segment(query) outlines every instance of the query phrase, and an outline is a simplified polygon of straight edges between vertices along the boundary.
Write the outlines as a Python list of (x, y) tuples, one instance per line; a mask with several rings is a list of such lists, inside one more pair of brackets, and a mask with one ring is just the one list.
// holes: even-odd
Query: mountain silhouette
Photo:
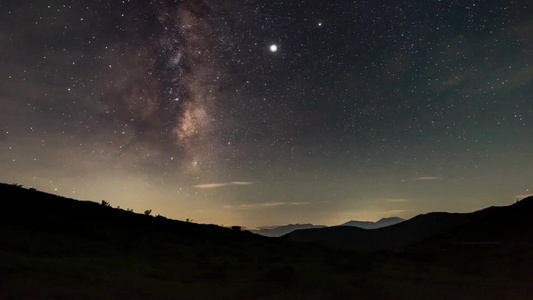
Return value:
[(533, 213), (533, 197), (529, 197), (507, 207), (492, 207), (470, 213), (456, 213), (436, 212), (419, 215), (413, 218), (391, 226), (370, 230), (354, 227), (342, 226), (314, 229), (297, 230), (283, 237), (291, 241), (318, 243), (338, 248), (350, 249), (365, 252), (376, 251), (396, 251), (405, 249), (428, 238), (454, 233), (453, 237), (467, 241), (494, 241), (500, 238), (514, 236), (521, 232), (532, 233), (529, 219)]
[[(296, 230), (318, 228), (324, 228), (329, 227), (325, 225), (303, 224), (289, 224), (287, 225), (266, 227), (262, 227), (251, 231), (253, 233), (269, 237), (280, 237), (284, 235), (288, 234)], [(384, 227), (396, 224), (405, 220), (398, 217), (391, 217), (389, 218), (383, 218), (376, 222), (366, 221), (359, 221), (353, 220), (340, 225), (338, 226), (349, 226), (361, 228), (366, 229), (375, 229)]]
[(340, 225), (341, 226), (350, 226), (357, 227), (365, 229), (375, 229), (389, 226), (397, 224), (406, 220), (403, 219), (398, 217), (390, 217), (388, 218), (383, 218), (378, 221), (374, 222), (368, 221), (361, 221), (353, 220)]
[(327, 227), (324, 225), (302, 224), (290, 224), (281, 226), (264, 227), (260, 228), (250, 231), (253, 233), (269, 237), (280, 237), (293, 231), (301, 229), (320, 228)]

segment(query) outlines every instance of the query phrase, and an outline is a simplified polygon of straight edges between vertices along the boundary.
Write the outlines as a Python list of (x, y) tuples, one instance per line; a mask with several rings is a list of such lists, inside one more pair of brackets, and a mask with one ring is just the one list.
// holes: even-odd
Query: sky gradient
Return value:
[(113, 205), (141, 212), (147, 209), (170, 218), (223, 225), (241, 225), (248, 228), (292, 223), (339, 224), (352, 220), (373, 220), (394, 215), (405, 218), (432, 211), (468, 212), (492, 205), (507, 205), (533, 192), (533, 6), (525, 1), (268, 1), (249, 0), (235, 1), (19, 1), (5, 0), (0, 6), (0, 182), (15, 183), (79, 200), (108, 201)]

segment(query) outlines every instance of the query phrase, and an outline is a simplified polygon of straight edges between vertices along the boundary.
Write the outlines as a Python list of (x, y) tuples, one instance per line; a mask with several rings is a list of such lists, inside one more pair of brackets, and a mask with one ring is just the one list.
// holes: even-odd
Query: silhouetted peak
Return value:
[(512, 207), (518, 207), (521, 209), (533, 209), (533, 195), (532, 195), (517, 201), (517, 202), (512, 205)]
[(397, 217), (389, 217), (387, 218), (383, 218), (378, 221), (374, 222), (370, 221), (361, 221), (353, 220), (340, 225), (342, 226), (346, 226), (357, 227), (365, 229), (375, 229), (389, 226), (394, 225), (400, 223), (404, 221), (404, 219)]
[(382, 218), (378, 221), (375, 223), (378, 223), (388, 221), (405, 221), (405, 219), (398, 217), (388, 217), (386, 218)]

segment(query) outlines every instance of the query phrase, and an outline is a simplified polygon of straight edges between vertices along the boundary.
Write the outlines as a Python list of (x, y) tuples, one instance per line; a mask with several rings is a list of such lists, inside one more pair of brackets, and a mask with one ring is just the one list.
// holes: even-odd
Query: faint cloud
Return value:
[(407, 202), (408, 200), (409, 199), (398, 198), (396, 199), (386, 199), (385, 202), (390, 203), (396, 203)]
[(230, 184), (235, 185), (250, 185), (255, 183), (253, 182), (237, 181), (235, 182), (230, 182)]
[(202, 184), (194, 185), (193, 187), (201, 189), (209, 189), (216, 188), (228, 185), (228, 183), (209, 183), (207, 184)]
[(287, 204), (291, 205), (307, 205), (311, 203), (309, 202), (292, 202)]
[(242, 210), (251, 209), (270, 208), (282, 206), (290, 206), (303, 205), (307, 205), (311, 203), (309, 202), (269, 202), (265, 203), (248, 204), (234, 205), (224, 205), (223, 207), (227, 209), (237, 209)]
[(443, 179), (441, 177), (431, 176), (424, 176), (416, 178), (416, 180), (423, 181), (432, 181), (439, 180)]
[(219, 183), (211, 183), (194, 185), (193, 187), (195, 188), (202, 189), (210, 189), (217, 188), (230, 185), (248, 185), (255, 184), (252, 182), (248, 182), (240, 181), (242, 182), (237, 182)]

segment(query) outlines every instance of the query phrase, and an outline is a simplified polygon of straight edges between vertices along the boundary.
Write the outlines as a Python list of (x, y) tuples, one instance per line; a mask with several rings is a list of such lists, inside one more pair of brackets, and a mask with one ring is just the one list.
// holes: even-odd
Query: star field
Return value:
[(262, 1), (251, 0), (111, 1), (34, 3), (6, 0), (0, 6), (0, 180), (78, 199), (101, 200), (139, 212), (148, 209), (168, 217), (198, 222), (251, 227), (292, 223), (339, 224), (352, 219), (371, 220), (391, 216), (409, 217), (430, 211), (470, 211), (491, 205), (505, 205), (532, 193), (533, 171), (533, 9), (527, 1)]

